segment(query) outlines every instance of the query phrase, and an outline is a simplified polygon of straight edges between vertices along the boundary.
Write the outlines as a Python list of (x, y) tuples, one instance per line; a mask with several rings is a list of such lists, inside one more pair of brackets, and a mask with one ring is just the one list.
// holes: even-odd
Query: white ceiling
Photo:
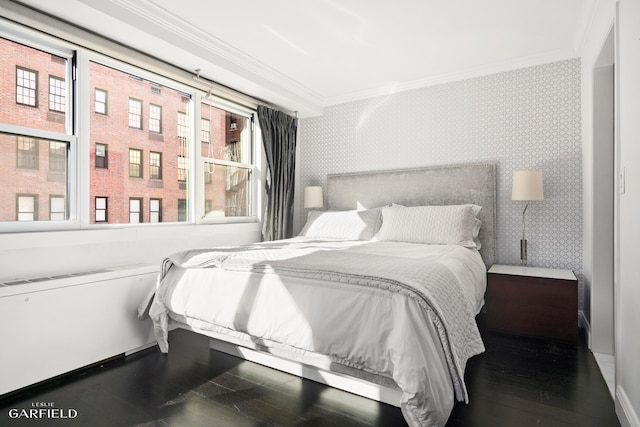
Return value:
[(305, 116), (319, 114), (325, 106), (423, 86), (580, 56), (582, 41), (598, 0), (242, 0), (56, 0), (19, 0), (23, 3), (69, 21), (189, 70), (201, 69), (202, 76), (274, 103)]

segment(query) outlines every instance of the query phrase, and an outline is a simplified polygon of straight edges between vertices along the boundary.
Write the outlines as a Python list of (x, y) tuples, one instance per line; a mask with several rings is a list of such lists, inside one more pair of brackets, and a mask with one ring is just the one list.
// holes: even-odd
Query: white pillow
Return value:
[(348, 240), (371, 240), (380, 227), (381, 215), (381, 209), (371, 209), (369, 210), (329, 211), (310, 211), (305, 226), (299, 235), (308, 237), (319, 238), (332, 238)]
[(413, 243), (434, 244), (450, 244), (468, 247), (477, 248), (476, 242), (481, 224), (477, 217), (482, 207), (475, 205), (468, 204), (464, 205), (428, 206), (383, 208), (382, 213), (382, 225), (376, 236), (379, 241), (397, 241)]

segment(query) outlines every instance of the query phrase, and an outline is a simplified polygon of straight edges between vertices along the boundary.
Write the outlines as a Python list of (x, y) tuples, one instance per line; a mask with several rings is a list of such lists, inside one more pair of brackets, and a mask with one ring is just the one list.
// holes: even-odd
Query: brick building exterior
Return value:
[[(89, 146), (89, 202), (91, 223), (169, 222), (186, 221), (192, 205), (188, 200), (189, 175), (192, 127), (190, 95), (91, 61), (89, 68), (89, 141), (78, 141)], [(67, 173), (66, 168), (66, 143), (2, 134), (0, 140), (0, 221), (65, 219)], [(67, 60), (0, 38), (0, 123), (56, 132), (65, 134), (66, 100), (65, 79)], [(205, 163), (205, 207), (207, 216), (247, 216), (247, 193), (248, 171), (230, 165)], [(241, 134), (248, 126), (248, 119), (202, 103), (201, 152), (203, 156), (225, 161), (241, 162), (246, 155), (240, 147)]]

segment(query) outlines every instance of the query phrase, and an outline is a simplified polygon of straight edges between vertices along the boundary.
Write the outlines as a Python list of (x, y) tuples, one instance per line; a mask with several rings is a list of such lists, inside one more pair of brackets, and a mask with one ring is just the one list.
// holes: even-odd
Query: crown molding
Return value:
[(188, 22), (178, 18), (149, 0), (138, 0), (134, 2), (123, 0), (80, 0), (105, 13), (144, 30), (148, 34), (181, 49), (188, 50), (213, 66), (209, 70), (206, 63), (200, 66), (202, 76), (214, 81), (218, 80), (211, 69), (222, 68), (281, 95), (298, 105), (313, 112), (321, 112), (322, 99), (320, 95), (307, 87), (249, 55)]
[[(70, 0), (62, 12), (55, 3), (48, 0), (12, 0), (8, 4), (16, 22), (23, 22), (25, 16), (29, 18), (33, 28), (41, 29), (41, 22), (48, 22), (48, 33), (55, 36), (69, 33), (66, 25), (60, 25), (60, 20), (87, 31), (88, 38), (95, 41), (96, 37), (103, 37), (107, 40), (135, 50), (146, 56), (151, 57), (196, 75), (195, 69), (200, 69), (199, 75), (206, 81), (221, 85), (287, 111), (297, 111), (299, 116), (322, 114), (322, 97), (314, 91), (217, 38), (170, 13), (149, 0), (126, 1), (122, 0)], [(71, 31), (71, 37), (62, 37), (67, 40), (73, 40), (75, 33)]]

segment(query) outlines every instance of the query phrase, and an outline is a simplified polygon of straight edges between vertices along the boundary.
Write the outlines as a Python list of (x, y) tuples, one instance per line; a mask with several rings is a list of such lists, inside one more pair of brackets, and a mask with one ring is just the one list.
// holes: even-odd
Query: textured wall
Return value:
[[(581, 280), (582, 268), (582, 173), (580, 91), (580, 60), (573, 59), (358, 101), (329, 107), (322, 116), (300, 119), (300, 160), (298, 167), (301, 187), (308, 185), (325, 185), (326, 174), (462, 163), (493, 162), (497, 165), (498, 179), (497, 261), (502, 264), (518, 264), (523, 202), (510, 201), (512, 171), (524, 169), (540, 169), (544, 172), (545, 200), (532, 203), (527, 211), (527, 237), (529, 245), (529, 265), (538, 267), (572, 269)], [(296, 208), (296, 230), (302, 228), (305, 212), (299, 199)], [(582, 309), (582, 290), (580, 286), (580, 305)]]

